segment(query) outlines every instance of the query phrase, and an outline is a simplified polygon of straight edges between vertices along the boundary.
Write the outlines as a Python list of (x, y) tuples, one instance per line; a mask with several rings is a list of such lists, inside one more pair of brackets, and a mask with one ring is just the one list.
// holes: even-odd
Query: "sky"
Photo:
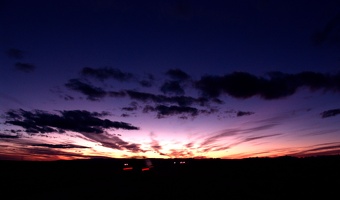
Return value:
[(46, 1), (2, 0), (0, 4), (0, 160), (61, 160), (104, 158), (218, 158), (233, 159), (255, 157), (335, 155), (340, 152), (340, 2), (328, 0), (275, 0), (205, 1), (195, 0), (143, 1), (121, 0), (56, 0)]

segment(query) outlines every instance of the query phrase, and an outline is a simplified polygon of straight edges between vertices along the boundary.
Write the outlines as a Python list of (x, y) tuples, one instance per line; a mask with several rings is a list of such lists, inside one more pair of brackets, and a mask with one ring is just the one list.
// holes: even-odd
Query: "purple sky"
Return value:
[(6, 0), (0, 2), (0, 82), (0, 159), (46, 160), (103, 157), (147, 157), (164, 158), (187, 157), (239, 158), (259, 156), (304, 156), (340, 153), (340, 4), (335, 1), (198, 1), (194, 0), (152, 1), (95, 0), (43, 1)]

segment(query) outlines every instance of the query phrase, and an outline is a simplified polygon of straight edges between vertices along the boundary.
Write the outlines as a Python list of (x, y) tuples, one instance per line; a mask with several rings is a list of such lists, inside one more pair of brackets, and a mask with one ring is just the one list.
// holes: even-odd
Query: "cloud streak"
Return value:
[(127, 123), (123, 122), (111, 121), (107, 119), (98, 118), (107, 115), (107, 113), (87, 112), (89, 111), (81, 110), (59, 111), (59, 115), (50, 113), (41, 110), (29, 111), (21, 110), (11, 110), (6, 113), (7, 124), (10, 124), (24, 128), (27, 133), (35, 134), (36, 133), (47, 133), (56, 132), (63, 133), (66, 131), (72, 131), (82, 133), (93, 133), (97, 134), (102, 133), (109, 129), (117, 129), (134, 130), (138, 130), (139, 128)]
[(340, 109), (330, 109), (332, 110), (328, 110), (321, 113), (320, 114), (322, 118), (326, 118), (335, 116), (340, 114)]
[(95, 87), (78, 79), (71, 79), (64, 85), (68, 88), (72, 90), (80, 92), (85, 95), (86, 95), (88, 100), (94, 101), (98, 101), (100, 99), (104, 98), (107, 94), (107, 92), (102, 89), (98, 87)]
[(90, 148), (88, 147), (79, 145), (69, 144), (33, 144), (30, 146), (39, 147), (45, 147), (55, 149), (53, 148), (60, 149), (65, 149), (80, 148)]

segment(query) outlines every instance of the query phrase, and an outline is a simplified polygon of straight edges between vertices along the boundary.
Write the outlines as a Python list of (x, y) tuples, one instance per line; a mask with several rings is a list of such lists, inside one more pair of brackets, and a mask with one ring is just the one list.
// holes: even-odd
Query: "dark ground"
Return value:
[[(224, 160), (216, 159), (198, 160), (190, 159), (186, 160), (158, 159), (151, 159), (154, 168), (150, 171), (140, 172), (145, 160), (106, 159), (67, 161), (41, 162), (13, 161), (0, 161), (0, 199), (294, 199), (340, 199), (340, 156), (322, 156), (324, 157), (300, 158), (287, 157), (275, 158), (260, 158), (236, 160)], [(136, 170), (128, 171), (123, 171), (123, 163), (129, 163)], [(184, 160), (187, 164), (177, 164)], [(10, 196), (4, 198), (5, 193)]]

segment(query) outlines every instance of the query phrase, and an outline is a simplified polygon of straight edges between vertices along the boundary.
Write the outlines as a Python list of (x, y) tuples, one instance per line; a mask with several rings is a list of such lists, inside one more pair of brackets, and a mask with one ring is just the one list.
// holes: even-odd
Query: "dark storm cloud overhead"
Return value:
[(35, 69), (35, 65), (28, 63), (17, 62), (16, 64), (15, 62), (15, 68), (20, 71), (22, 71), (28, 73), (33, 72)]
[(114, 79), (120, 81), (128, 81), (132, 79), (134, 77), (133, 74), (125, 72), (122, 72), (121, 70), (113, 68), (96, 68), (96, 69), (88, 67), (86, 67), (82, 69), (81, 74), (85, 76), (92, 77), (102, 81), (108, 79)]
[(336, 92), (340, 92), (340, 73), (334, 74), (333, 75), (307, 71), (295, 74), (288, 74), (280, 72), (274, 72), (268, 73), (266, 77), (260, 77), (244, 72), (236, 72), (222, 76), (203, 76), (200, 80), (196, 81), (195, 86), (204, 96), (213, 97), (218, 97), (223, 94), (226, 94), (233, 97), (243, 99), (249, 98), (255, 96), (259, 96), (264, 99), (270, 100), (271, 99), (278, 99), (290, 96), (296, 93), (297, 89), (304, 87), (313, 91), (316, 90), (328, 90)]
[(16, 59), (22, 59), (24, 56), (24, 51), (23, 51), (19, 49), (13, 48), (11, 48), (7, 50), (6, 53), (8, 57)]
[(107, 92), (102, 89), (83, 82), (78, 79), (70, 79), (65, 85), (67, 88), (80, 92), (85, 95), (86, 95), (88, 100), (95, 101), (96, 101), (103, 98), (107, 95)]
[(335, 116), (340, 114), (340, 109), (333, 109), (325, 111), (320, 114), (322, 118), (326, 118)]
[(161, 87), (160, 90), (165, 94), (179, 95), (183, 95), (184, 94), (184, 90), (178, 81), (169, 81), (165, 82)]
[(190, 78), (190, 76), (186, 73), (183, 71), (179, 69), (171, 69), (166, 72), (166, 75), (170, 77), (172, 80), (181, 82), (182, 81), (189, 80)]
[(50, 148), (64, 149), (75, 148), (89, 148), (89, 147), (77, 145), (71, 144), (32, 144), (31, 146), (45, 147)]
[(18, 126), (24, 128), (27, 133), (47, 133), (56, 132), (63, 133), (66, 131), (72, 131), (82, 133), (102, 133), (106, 130), (112, 128), (117, 129), (134, 130), (138, 130), (139, 128), (124, 122), (111, 121), (107, 119), (101, 119), (97, 117), (103, 116), (103, 114), (94, 112), (94, 113), (82, 110), (60, 111), (59, 112), (61, 115), (52, 114), (44, 111), (36, 110), (31, 112), (20, 109), (21, 110), (12, 110), (7, 112), (5, 117), (7, 121), (6, 123)]

